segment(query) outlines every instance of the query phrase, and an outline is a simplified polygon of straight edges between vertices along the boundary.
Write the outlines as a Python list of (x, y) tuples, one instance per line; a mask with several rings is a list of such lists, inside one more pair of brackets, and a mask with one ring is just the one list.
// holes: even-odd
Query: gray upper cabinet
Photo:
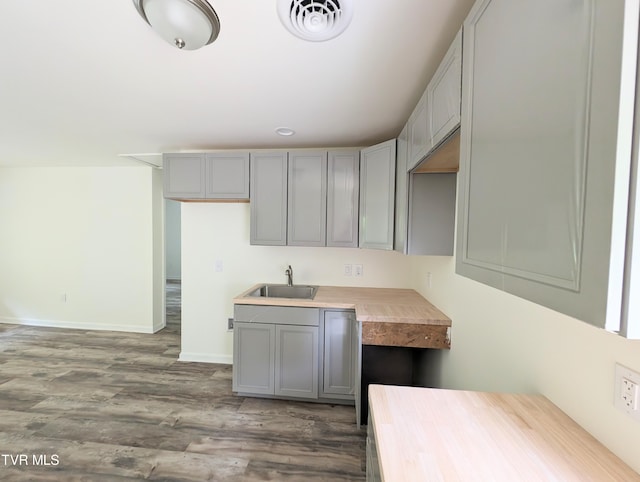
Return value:
[(288, 177), (288, 222), (287, 244), (295, 246), (324, 246), (326, 242), (327, 188), (327, 151), (309, 152), (289, 152)]
[(408, 125), (405, 125), (397, 140), (396, 171), (395, 214), (394, 245), (394, 250), (407, 255), (407, 236), (408, 196), (409, 178), (407, 170), (408, 150), (408, 139), (407, 137)]
[(245, 152), (225, 152), (223, 153), (179, 153), (163, 155), (164, 177), (164, 197), (173, 199), (196, 200), (249, 200), (249, 154)]
[(205, 183), (205, 168), (204, 155), (199, 153), (178, 153), (174, 154), (163, 154), (163, 161), (164, 189), (164, 197), (174, 199), (204, 199), (206, 195)]
[[(623, 48), (637, 49), (637, 36), (625, 46), (625, 2), (605, 0), (583, 2), (548, 0), (533, 2), (512, 2), (505, 0), (478, 0), (464, 23), (464, 56), (456, 272), (601, 327), (619, 326), (623, 280), (631, 140), (636, 56), (622, 57)], [(637, 14), (627, 25), (637, 26)]]
[(341, 247), (358, 247), (358, 214), (359, 192), (359, 150), (347, 150), (345, 151), (329, 151), (328, 156), (327, 223), (327, 234), (326, 245)]
[(434, 75), (427, 88), (428, 130), (430, 137), (429, 143), (430, 148), (434, 148), (454, 130), (460, 125), (461, 99), (462, 55), (462, 30), (460, 30), (454, 40)]
[(206, 198), (224, 199), (249, 200), (249, 173), (250, 161), (248, 152), (228, 152), (226, 153), (206, 153), (205, 158), (206, 166), (205, 170), (206, 176)]
[(359, 247), (364, 248), (370, 248), (392, 250), (394, 239), (394, 216), (395, 180), (396, 140), (394, 139), (362, 150), (360, 156), (361, 160), (360, 169), (360, 206)]
[(408, 147), (408, 154), (407, 167), (409, 170), (415, 167), (427, 154), (431, 148), (431, 136), (429, 132), (429, 109), (427, 92), (426, 90), (418, 102), (407, 123)]
[(286, 152), (261, 152), (259, 153), (251, 153), (251, 180), (250, 189), (251, 193), (250, 212), (250, 243), (256, 245), (287, 245), (287, 189), (288, 165)]

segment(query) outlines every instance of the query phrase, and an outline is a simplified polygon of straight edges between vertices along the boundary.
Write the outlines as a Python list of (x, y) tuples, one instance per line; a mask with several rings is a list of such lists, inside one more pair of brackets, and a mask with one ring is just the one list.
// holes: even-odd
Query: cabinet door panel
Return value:
[(355, 388), (354, 357), (354, 332), (353, 327), (355, 315), (352, 311), (324, 311), (324, 318), (323, 332), (324, 344), (323, 369), (323, 395), (348, 395), (353, 397)]
[(327, 152), (307, 152), (305, 153), (289, 153), (288, 195), (288, 227), (287, 244), (301, 246), (324, 246), (326, 242), (326, 204), (327, 182)]
[(287, 152), (275, 152), (273, 153), (251, 153), (251, 182), (250, 189), (251, 193), (250, 210), (251, 214), (250, 239), (251, 244), (258, 245), (286, 245), (287, 227)]
[(249, 153), (243, 152), (230, 152), (228, 153), (214, 153), (206, 155), (206, 197), (213, 199), (249, 199)]
[(175, 153), (177, 154), (163, 154), (164, 197), (178, 199), (201, 199), (205, 197), (205, 168), (204, 155), (196, 153), (192, 154)]
[(276, 325), (276, 350), (275, 395), (303, 398), (318, 399), (318, 328), (309, 326), (281, 325)]
[(458, 126), (460, 122), (461, 92), (461, 83), (462, 67), (461, 63), (462, 41), (462, 32), (460, 30), (427, 88), (427, 99), (429, 115), (429, 120), (430, 148), (434, 148)]
[(408, 146), (409, 152), (408, 170), (413, 169), (427, 154), (431, 148), (431, 136), (429, 132), (429, 124), (428, 120), (429, 114), (428, 98), (426, 90), (415, 108), (408, 122), (408, 132), (409, 142)]
[(360, 192), (360, 210), (359, 247), (366, 248), (384, 249), (389, 250), (393, 249), (394, 233), (395, 174), (396, 140), (391, 140), (368, 148), (361, 151)]
[(400, 253), (407, 254), (408, 243), (407, 242), (408, 228), (407, 224), (408, 208), (408, 195), (409, 179), (407, 169), (408, 146), (407, 135), (407, 125), (405, 125), (397, 140), (396, 173), (395, 210), (394, 249)]
[(234, 325), (234, 343), (232, 389), (234, 392), (274, 395), (275, 349), (275, 325), (269, 324), (237, 322)]
[(533, 3), (502, 0), (484, 0), (475, 5), (464, 24), (463, 110), (461, 132), (461, 153), (457, 272), (599, 326), (612, 316), (619, 318), (624, 248), (624, 226), (614, 222), (614, 199), (628, 187), (628, 156), (624, 156), (626, 140), (619, 137), (619, 126), (632, 122), (632, 116), (622, 104), (623, 41), (624, 3), (599, 0), (581, 2), (546, 0)]
[(328, 155), (327, 221), (327, 246), (352, 247), (358, 247), (358, 210), (359, 188), (359, 151), (330, 151)]

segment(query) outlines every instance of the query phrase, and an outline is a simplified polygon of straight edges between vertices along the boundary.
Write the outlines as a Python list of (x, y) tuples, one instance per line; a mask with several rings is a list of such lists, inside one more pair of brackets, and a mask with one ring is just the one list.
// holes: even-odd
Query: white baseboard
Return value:
[(197, 362), (210, 363), (232, 365), (233, 359), (232, 355), (214, 355), (207, 353), (191, 353), (181, 352), (179, 356), (179, 361), (190, 362)]
[(112, 331), (138, 333), (153, 334), (153, 327), (149, 328), (145, 328), (140, 326), (119, 324), (104, 324), (56, 320), (49, 320), (22, 318), (0, 317), (0, 323), (5, 324), (11, 324), (57, 328), (104, 331)]

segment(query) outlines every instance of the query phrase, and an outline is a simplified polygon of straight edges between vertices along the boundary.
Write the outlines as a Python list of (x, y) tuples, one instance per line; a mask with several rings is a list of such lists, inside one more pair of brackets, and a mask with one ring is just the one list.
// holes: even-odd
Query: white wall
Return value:
[[(456, 275), (454, 258), (440, 257), (412, 257), (412, 270), (415, 288), (450, 317), (453, 321), (451, 350), (428, 358), (439, 370), (439, 384), (444, 388), (496, 391), (542, 393), (637, 471), (640, 472), (640, 423), (628, 417), (613, 406), (614, 380), (614, 363), (618, 362), (640, 372), (640, 341), (630, 341), (572, 318), (460, 276)], [(431, 289), (427, 288), (427, 275), (430, 271), (432, 275)]]
[(153, 173), (150, 167), (58, 168), (0, 168), (0, 322), (32, 324), (88, 329), (102, 329), (143, 332), (153, 332), (153, 314), (154, 292), (153, 282), (154, 232)]
[[(181, 360), (232, 363), (232, 333), (227, 330), (227, 319), (233, 316), (232, 298), (256, 284), (263, 282), (286, 283), (285, 270), (288, 264), (292, 265), (295, 283), (303, 284), (371, 286), (376, 287), (409, 287), (409, 267), (410, 259), (394, 252), (339, 248), (280, 247), (254, 246), (249, 245), (249, 203), (183, 203), (181, 212), (182, 222), (182, 345)], [(363, 265), (363, 278), (343, 276), (344, 263)], [(222, 260), (223, 272), (215, 272), (215, 260)]]
[(165, 248), (166, 252), (165, 257), (166, 278), (173, 280), (181, 280), (181, 202), (168, 199), (165, 202)]

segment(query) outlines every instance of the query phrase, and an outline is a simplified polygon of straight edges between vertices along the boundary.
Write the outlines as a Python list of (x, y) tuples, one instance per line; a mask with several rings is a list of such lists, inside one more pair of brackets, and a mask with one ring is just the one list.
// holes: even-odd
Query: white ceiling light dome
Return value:
[(143, 18), (164, 40), (180, 49), (189, 50), (195, 50), (211, 43), (217, 38), (220, 30), (220, 23), (216, 12), (206, 0), (133, 0), (134, 5)]
[(323, 41), (331, 39), (341, 34), (348, 26), (351, 21), (353, 14), (352, 0), (278, 0), (277, 5), (278, 14), (283, 25), (294, 35), (307, 41)]

